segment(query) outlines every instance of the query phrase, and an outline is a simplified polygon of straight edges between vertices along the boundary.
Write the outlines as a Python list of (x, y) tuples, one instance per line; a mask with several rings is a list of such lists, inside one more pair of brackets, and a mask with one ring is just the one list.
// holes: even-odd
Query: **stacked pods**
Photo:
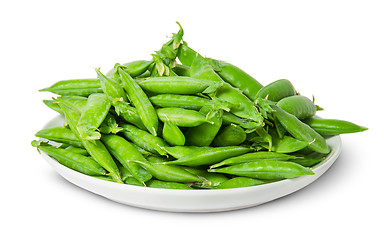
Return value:
[(40, 130), (35, 135), (41, 139), (31, 144), (71, 169), (103, 180), (145, 187), (180, 189), (218, 189), (254, 186), (291, 178), (314, 174), (311, 168), (325, 159), (330, 150), (325, 138), (334, 135), (364, 131), (364, 127), (342, 120), (316, 118), (315, 114), (320, 108), (311, 100), (299, 94), (288, 79), (280, 79), (264, 86), (238, 67), (226, 62), (204, 57), (188, 46), (182, 39), (184, 32), (181, 26), (179, 31), (153, 55), (151, 60), (139, 60), (117, 65), (105, 75), (98, 68), (94, 78), (61, 81), (41, 90), (57, 94), (52, 100), (43, 100), (47, 106), (65, 116), (65, 126)]

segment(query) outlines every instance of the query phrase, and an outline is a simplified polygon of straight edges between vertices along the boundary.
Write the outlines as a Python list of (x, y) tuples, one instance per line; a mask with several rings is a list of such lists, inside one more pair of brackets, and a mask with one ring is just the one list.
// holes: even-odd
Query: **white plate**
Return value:
[[(313, 168), (315, 175), (302, 176), (294, 179), (288, 179), (273, 183), (257, 186), (232, 189), (208, 190), (182, 190), (166, 189), (148, 188), (144, 187), (120, 184), (94, 178), (67, 168), (48, 156), (44, 152), (40, 152), (47, 161), (59, 174), (70, 182), (80, 187), (114, 201), (125, 204), (138, 207), (156, 210), (175, 212), (211, 212), (226, 211), (245, 208), (255, 206), (284, 196), (294, 192), (310, 184), (322, 175), (332, 165), (339, 155), (341, 151), (341, 140), (339, 136), (335, 136), (326, 140), (331, 149), (330, 153), (325, 160), (320, 163)], [(63, 116), (58, 116), (47, 123), (45, 127), (61, 126), (64, 120)]]

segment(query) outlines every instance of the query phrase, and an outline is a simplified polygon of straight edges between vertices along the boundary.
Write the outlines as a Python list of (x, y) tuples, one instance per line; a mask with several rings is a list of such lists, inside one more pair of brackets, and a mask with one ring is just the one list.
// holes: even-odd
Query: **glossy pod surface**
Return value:
[(207, 171), (212, 172), (225, 173), (239, 176), (255, 178), (260, 179), (271, 180), (282, 179), (293, 178), (304, 175), (312, 175), (314, 174), (311, 170), (293, 162), (275, 161), (260, 160), (260, 161), (251, 162), (243, 163), (227, 167), (215, 169), (210, 169)]

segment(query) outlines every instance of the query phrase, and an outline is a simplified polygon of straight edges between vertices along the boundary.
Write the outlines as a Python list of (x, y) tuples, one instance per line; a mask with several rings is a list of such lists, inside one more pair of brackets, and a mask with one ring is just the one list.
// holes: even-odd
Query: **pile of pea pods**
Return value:
[(316, 118), (315, 113), (323, 108), (314, 104), (314, 100), (299, 94), (289, 80), (281, 79), (264, 86), (241, 69), (227, 62), (204, 57), (191, 48), (183, 40), (184, 32), (179, 23), (180, 30), (147, 60), (134, 61), (124, 64), (116, 64), (110, 72), (102, 73), (98, 68), (94, 78), (59, 81), (50, 87), (41, 90), (56, 94), (52, 99), (42, 101), (50, 108), (65, 116), (64, 126), (43, 129), (35, 134), (40, 139), (32, 141), (32, 145), (67, 167), (84, 174), (107, 181), (144, 187), (178, 189), (219, 189), (255, 186), (306, 175), (313, 175), (312, 167), (324, 160), (331, 149), (325, 139), (335, 135), (365, 131), (367, 128), (342, 120)]

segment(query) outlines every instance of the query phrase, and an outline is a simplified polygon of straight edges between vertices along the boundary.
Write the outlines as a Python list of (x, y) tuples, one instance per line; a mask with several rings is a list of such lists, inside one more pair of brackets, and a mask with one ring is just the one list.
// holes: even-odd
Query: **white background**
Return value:
[[(235, 239), (329, 239), (357, 237), (368, 239), (379, 239), (382, 234), (384, 160), (383, 155), (383, 70), (384, 63), (383, 8), (378, 1), (141, 1), (37, 1), (2, 1), (0, 5), (1, 36), (0, 40), (1, 80), (1, 195), (0, 200), (1, 232), (5, 239), (85, 239), (89, 238), (102, 239)], [(206, 56), (229, 61), (247, 71), (263, 84), (282, 78), (290, 79), (302, 94), (308, 96), (314, 95), (318, 104), (326, 109), (318, 115), (322, 117), (344, 119), (369, 127), (367, 132), (342, 136), (343, 144), (342, 154), (330, 170), (317, 181), (299, 192), (260, 206), (238, 211), (208, 214), (176, 214), (140, 209), (115, 203), (74, 186), (58, 175), (30, 145), (35, 133), (56, 114), (43, 105), (42, 100), (52, 98), (50, 94), (36, 91), (60, 80), (78, 78), (95, 77), (94, 67), (100, 67), (105, 73), (117, 62), (121, 63), (139, 59), (149, 59), (152, 52), (159, 49), (171, 34), (179, 29), (174, 21), (180, 21), (185, 31), (184, 38), (190, 46)]]

